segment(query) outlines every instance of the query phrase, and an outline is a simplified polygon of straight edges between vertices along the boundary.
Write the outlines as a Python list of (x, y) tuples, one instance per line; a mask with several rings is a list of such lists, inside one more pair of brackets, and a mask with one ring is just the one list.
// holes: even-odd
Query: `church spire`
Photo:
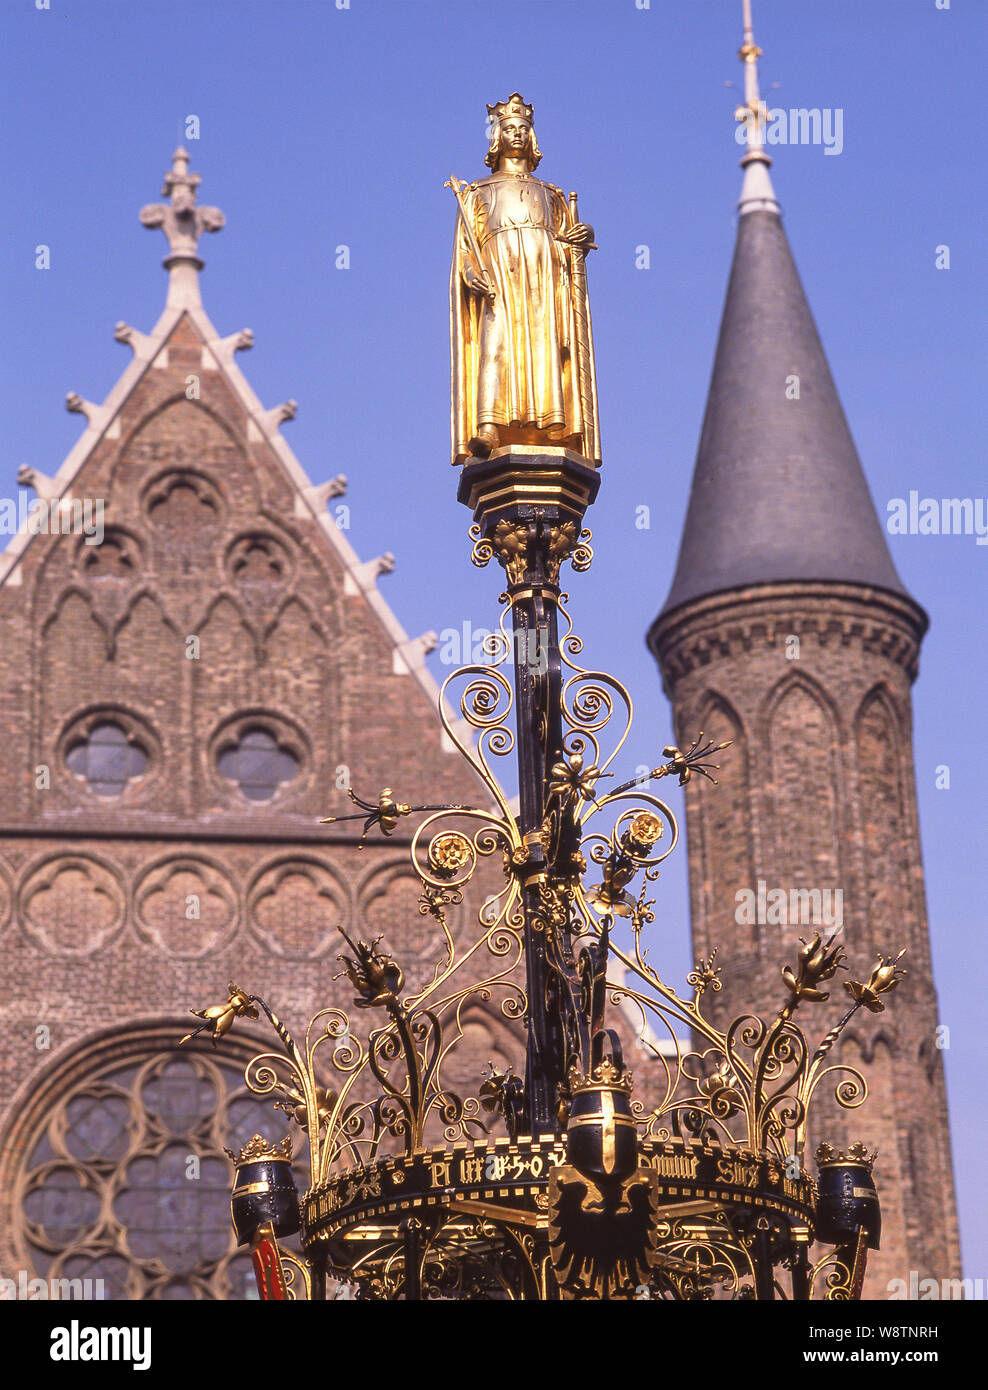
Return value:
[(760, 98), (757, 61), (762, 51), (754, 41), (751, 5), (751, 0), (743, 0), (743, 43), (738, 55), (744, 64), (744, 79), (745, 101), (735, 112), (736, 119), (745, 123), (747, 150), (740, 163), (745, 172), (738, 208), (740, 215), (757, 210), (780, 211), (768, 171), (772, 161), (765, 151), (764, 142), (767, 108)]
[(199, 238), (204, 231), (217, 232), (225, 225), (225, 217), (220, 208), (196, 205), (196, 191), (201, 181), (199, 174), (189, 172), (189, 154), (180, 145), (173, 154), (171, 170), (166, 173), (161, 194), (170, 199), (169, 204), (148, 204), (140, 210), (140, 220), (145, 227), (162, 229), (168, 240), (170, 249), (162, 264), (170, 273), (167, 307), (190, 308), (201, 304), (198, 275), (205, 265), (197, 252)]
[(763, 122), (754, 118), (760, 104), (749, 0), (744, 0), (744, 42), (740, 53), (745, 65), (747, 103), (737, 113), (749, 121), (736, 244), (676, 572), (663, 613), (705, 595), (767, 583), (810, 580), (864, 584), (903, 594), (792, 255), (768, 173), (768, 157), (762, 147)]

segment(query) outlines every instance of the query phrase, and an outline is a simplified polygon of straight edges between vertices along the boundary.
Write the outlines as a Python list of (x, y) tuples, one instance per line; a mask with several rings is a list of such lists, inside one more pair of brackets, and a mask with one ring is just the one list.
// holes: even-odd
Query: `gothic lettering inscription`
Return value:
[(724, 1158), (717, 1161), (717, 1174), (720, 1179), (738, 1186), (756, 1189), (759, 1169), (757, 1164), (747, 1163), (737, 1160)]
[(430, 1187), (434, 1188), (447, 1186), (450, 1181), (450, 1169), (452, 1160), (437, 1160), (430, 1163)]
[(694, 1179), (699, 1159), (695, 1156), (675, 1154), (669, 1155), (653, 1155), (642, 1157), (643, 1166), (648, 1166), (655, 1170), (661, 1177)]

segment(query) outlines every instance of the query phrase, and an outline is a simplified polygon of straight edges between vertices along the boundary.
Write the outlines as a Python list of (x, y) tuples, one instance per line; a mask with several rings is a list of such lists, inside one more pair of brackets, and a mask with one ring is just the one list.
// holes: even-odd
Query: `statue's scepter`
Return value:
[[(584, 454), (591, 459), (597, 458), (597, 423), (594, 410), (595, 392), (593, 356), (590, 347), (590, 329), (585, 260), (587, 249), (597, 249), (594, 243), (585, 249), (570, 244), (577, 354), (577, 377), (584, 428), (583, 438)], [(569, 193), (569, 211), (574, 224), (578, 223), (577, 192)]]
[(457, 201), (460, 216), (479, 275), (483, 278), (486, 286), (485, 295), (493, 304), (495, 297), (495, 291), (484, 268), (479, 245), (467, 215), (462, 195), (462, 184), (454, 175), (443, 186), (451, 188)]

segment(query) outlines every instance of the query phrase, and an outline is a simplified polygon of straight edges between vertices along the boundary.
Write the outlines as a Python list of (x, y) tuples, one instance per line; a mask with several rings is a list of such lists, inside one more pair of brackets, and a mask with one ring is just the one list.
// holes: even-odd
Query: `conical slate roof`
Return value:
[(677, 567), (663, 613), (704, 595), (772, 581), (825, 580), (863, 583), (904, 594), (883, 534), (792, 255), (767, 173), (767, 159), (749, 156), (734, 256)]

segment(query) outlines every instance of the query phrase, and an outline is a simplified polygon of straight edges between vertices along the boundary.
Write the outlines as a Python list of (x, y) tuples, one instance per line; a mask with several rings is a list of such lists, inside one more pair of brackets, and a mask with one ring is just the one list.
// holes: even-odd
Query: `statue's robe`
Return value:
[(574, 285), (573, 264), (576, 251), (556, 238), (575, 224), (562, 190), (533, 176), (498, 173), (470, 185), (463, 194), (466, 213), (481, 251), (482, 265), (496, 291), (495, 301), (468, 290), (461, 274), (466, 265), (477, 267), (461, 218), (458, 225), (450, 282), (453, 463), (461, 463), (470, 455), (469, 442), (483, 424), (498, 427), (502, 445), (552, 443), (586, 453), (585, 439), (593, 450), (596, 409), (589, 313), (585, 290)]

